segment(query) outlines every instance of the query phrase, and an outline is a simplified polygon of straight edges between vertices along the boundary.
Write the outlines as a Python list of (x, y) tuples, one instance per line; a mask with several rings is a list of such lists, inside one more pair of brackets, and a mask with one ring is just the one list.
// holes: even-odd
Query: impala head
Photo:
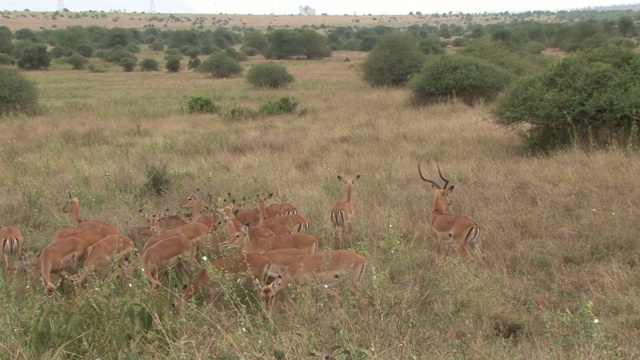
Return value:
[(337, 175), (338, 180), (344, 183), (348, 186), (353, 186), (354, 183), (359, 179), (361, 175), (356, 175), (355, 177), (351, 178), (346, 178), (340, 175)]
[(199, 200), (199, 189), (196, 189), (195, 192), (190, 193), (190, 194), (187, 198), (183, 200), (179, 206), (182, 208), (191, 208), (195, 207), (196, 202), (200, 201)]
[(267, 283), (267, 284), (261, 288), (264, 297), (267, 310), (272, 311), (274, 307), (277, 293), (281, 290), (283, 281), (281, 275), (279, 275), (272, 280), (272, 281)]
[(440, 198), (444, 201), (446, 205), (451, 205), (453, 202), (451, 198), (449, 198), (449, 194), (453, 191), (454, 185), (449, 186), (449, 179), (445, 178), (442, 174), (439, 165), (437, 165), (438, 171), (440, 178), (444, 181), (444, 185), (442, 187), (436, 182), (425, 177), (422, 173), (420, 163), (419, 166), (419, 173), (422, 180), (431, 184), (435, 194), (436, 199)]
[(79, 205), (78, 202), (78, 198), (73, 196), (70, 191), (69, 193), (68, 191), (68, 199), (65, 205), (63, 206), (62, 210), (64, 213), (68, 213), (74, 211), (74, 209), (78, 209)]
[(164, 219), (168, 214), (170, 210), (168, 209), (167, 209), (162, 213), (160, 215), (156, 214), (149, 214), (145, 211), (142, 209), (140, 209), (140, 215), (146, 218), (149, 222), (149, 226), (151, 231), (153, 232), (157, 232), (160, 221)]
[(237, 231), (228, 239), (223, 242), (223, 247), (231, 249), (236, 249), (244, 247), (249, 240), (248, 236), (249, 228), (249, 224), (245, 224), (241, 230)]

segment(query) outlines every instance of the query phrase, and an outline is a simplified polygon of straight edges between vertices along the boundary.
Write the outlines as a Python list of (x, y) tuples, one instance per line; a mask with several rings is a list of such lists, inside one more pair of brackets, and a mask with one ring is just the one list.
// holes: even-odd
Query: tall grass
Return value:
[[(114, 278), (94, 279), (77, 298), (47, 299), (34, 276), (16, 276), (1, 288), (0, 357), (17, 359), (86, 357), (115, 358), (282, 358), (397, 359), (504, 358), (638, 358), (640, 345), (637, 335), (640, 323), (637, 229), (640, 167), (638, 153), (615, 148), (587, 153), (570, 150), (547, 157), (530, 157), (521, 149), (517, 135), (492, 125), (485, 109), (446, 103), (421, 109), (408, 106), (409, 94), (403, 89), (372, 89), (359, 80), (357, 66), (363, 55), (335, 53), (331, 61), (299, 61), (288, 70), (298, 79), (289, 88), (272, 91), (251, 89), (242, 79), (212, 80), (196, 73), (124, 73), (114, 67), (104, 75), (63, 69), (26, 74), (38, 85), (46, 112), (41, 117), (0, 119), (0, 219), (23, 230), (29, 252), (42, 250), (57, 227), (70, 223), (61, 210), (68, 190), (80, 198), (82, 218), (99, 219), (121, 226), (141, 208), (176, 210), (178, 202), (194, 189), (237, 198), (273, 191), (275, 198), (294, 202), (311, 223), (310, 232), (318, 237), (322, 248), (334, 247), (328, 212), (333, 202), (345, 199), (344, 188), (335, 175), (363, 175), (354, 188), (356, 219), (347, 244), (369, 261), (362, 286), (377, 306), (369, 318), (360, 318), (353, 299), (346, 292), (337, 305), (315, 289), (292, 289), (276, 314), (267, 314), (255, 293), (233, 281), (225, 281), (224, 295), (212, 304), (199, 295), (176, 316), (171, 310), (172, 296), (167, 292), (152, 292), (142, 277), (134, 274), (123, 283)], [(486, 263), (464, 264), (456, 253), (437, 258), (427, 228), (433, 194), (416, 172), (419, 161), (426, 176), (437, 177), (437, 163), (456, 186), (450, 211), (464, 213), (479, 221)], [(301, 113), (228, 119), (220, 115), (184, 113), (184, 103), (191, 96), (208, 96), (217, 104), (256, 109), (263, 103), (292, 95), (307, 111)], [(162, 168), (171, 190), (162, 194), (144, 190), (150, 168)]]

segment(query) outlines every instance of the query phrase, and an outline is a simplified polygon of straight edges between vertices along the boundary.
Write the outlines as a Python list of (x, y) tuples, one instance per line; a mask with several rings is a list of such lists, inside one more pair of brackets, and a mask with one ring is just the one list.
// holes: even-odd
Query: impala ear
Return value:
[(337, 176), (337, 177), (339, 181), (343, 181), (343, 180), (342, 176), (338, 175)]
[(453, 185), (452, 185), (447, 188), (447, 192), (449, 193), (453, 191), (455, 186)]
[(355, 180), (359, 180), (361, 175), (356, 175)]

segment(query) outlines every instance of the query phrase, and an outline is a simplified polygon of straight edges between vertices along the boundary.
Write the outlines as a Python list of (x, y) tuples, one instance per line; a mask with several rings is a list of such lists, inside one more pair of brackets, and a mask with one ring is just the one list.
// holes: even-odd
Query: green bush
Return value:
[(90, 63), (88, 66), (88, 71), (92, 73), (104, 73), (108, 71), (107, 67), (105, 65), (101, 64)]
[(50, 53), (53, 58), (57, 59), (69, 56), (71, 56), (74, 52), (73, 50), (62, 46), (56, 46), (51, 49)]
[(170, 191), (173, 186), (174, 178), (171, 172), (167, 169), (167, 165), (168, 164), (164, 163), (158, 166), (154, 165), (148, 165), (145, 172), (146, 176), (146, 180), (142, 189), (157, 195), (163, 195)]
[(256, 48), (248, 46), (245, 46), (241, 48), (241, 51), (247, 56), (254, 56), (258, 54), (259, 54), (259, 52)]
[(127, 57), (125, 58), (124, 58), (119, 61), (119, 65), (122, 67), (125, 72), (130, 72), (134, 71), (137, 62), (135, 58)]
[(248, 60), (248, 56), (232, 47), (225, 49), (226, 54), (230, 57), (234, 59), (239, 62)]
[(179, 72), (181, 67), (180, 62), (180, 57), (175, 56), (171, 56), (166, 59), (167, 60), (165, 68), (170, 72)]
[(17, 66), (23, 69), (32, 70), (37, 70), (48, 69), (52, 60), (52, 56), (48, 53), (47, 48), (45, 44), (33, 44), (24, 47), (19, 58), (17, 62)]
[(21, 72), (13, 68), (0, 67), (0, 116), (17, 113), (29, 115), (34, 115), (39, 113), (40, 109), (38, 102), (38, 94), (34, 84), (27, 79)]
[(77, 70), (81, 70), (85, 68), (84, 67), (89, 61), (87, 58), (77, 53), (76, 53), (69, 56), (64, 59), (65, 64), (66, 63), (72, 65), (73, 69)]
[(522, 52), (514, 50), (501, 41), (493, 41), (486, 39), (479, 39), (471, 42), (459, 52), (462, 55), (487, 61), (518, 76), (530, 75), (543, 71), (549, 67), (554, 60), (553, 58), (539, 54), (544, 48), (532, 49), (531, 53), (524, 49)]
[(607, 46), (605, 47), (568, 56), (544, 73), (522, 79), (514, 83), (499, 99), (492, 112), (496, 122), (503, 126), (527, 125), (523, 134), (530, 149), (547, 151), (572, 145), (604, 145), (620, 140), (637, 142), (640, 108), (640, 85), (637, 80), (640, 76), (640, 55), (625, 47)]
[(287, 96), (280, 98), (278, 101), (262, 103), (259, 109), (259, 113), (269, 115), (278, 115), (288, 113), (294, 113), (296, 109), (299, 104), (294, 98)]
[(0, 65), (14, 65), (16, 62), (16, 60), (8, 54), (0, 53)]
[(372, 86), (404, 86), (411, 76), (419, 72), (424, 63), (425, 57), (418, 47), (413, 37), (405, 33), (395, 32), (381, 36), (377, 43), (369, 53), (362, 66), (364, 80)]
[(216, 113), (220, 112), (221, 108), (213, 103), (212, 99), (204, 97), (196, 96), (191, 96), (187, 101), (187, 108), (190, 113)]
[(165, 46), (162, 41), (159, 41), (157, 40), (155, 41), (149, 45), (149, 48), (153, 51), (157, 52), (164, 51)]
[(440, 55), (435, 60), (429, 61), (420, 74), (412, 78), (408, 86), (412, 90), (414, 101), (419, 104), (427, 104), (452, 98), (456, 98), (467, 104), (473, 104), (479, 100), (491, 100), (513, 79), (513, 75), (495, 65), (483, 60), (457, 55)]
[(204, 72), (211, 73), (214, 78), (227, 78), (237, 76), (241, 74), (243, 70), (242, 65), (236, 60), (227, 55), (225, 52), (219, 52), (213, 55), (212, 55), (202, 62), (198, 68), (199, 72)]
[(142, 71), (159, 71), (159, 63), (156, 59), (147, 58), (142, 60), (139, 64), (141, 72)]
[(246, 76), (247, 82), (256, 88), (280, 88), (286, 86), (294, 81), (294, 77), (289, 73), (284, 65), (268, 62), (254, 65), (249, 70)]

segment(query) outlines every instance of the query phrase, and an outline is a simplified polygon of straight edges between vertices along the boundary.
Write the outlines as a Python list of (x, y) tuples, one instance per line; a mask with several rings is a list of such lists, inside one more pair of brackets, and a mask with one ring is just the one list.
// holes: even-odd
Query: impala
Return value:
[(192, 239), (188, 239), (182, 236), (176, 235), (159, 242), (145, 250), (141, 256), (141, 260), (144, 272), (152, 288), (159, 288), (161, 284), (158, 279), (159, 274), (162, 270), (170, 268), (180, 264), (184, 265), (191, 264), (194, 260), (196, 249), (196, 241)]
[(102, 226), (109, 225), (101, 221), (95, 220), (84, 220), (80, 219), (79, 214), (79, 203), (78, 198), (73, 196), (70, 191), (68, 193), (68, 199), (62, 209), (63, 213), (69, 213), (72, 221), (73, 227), (78, 228), (86, 229), (91, 228), (97, 226)]
[(343, 249), (345, 248), (345, 233), (351, 232), (351, 221), (353, 220), (355, 213), (355, 208), (353, 202), (353, 185), (361, 176), (357, 175), (353, 178), (346, 179), (339, 175), (336, 177), (346, 185), (347, 195), (346, 201), (340, 202), (336, 202), (331, 209), (331, 221), (334, 229), (334, 233), (339, 230), (339, 247)]
[(445, 213), (446, 206), (452, 204), (452, 200), (449, 196), (454, 189), (454, 185), (449, 186), (449, 180), (442, 175), (439, 165), (437, 166), (439, 175), (444, 182), (442, 187), (435, 181), (425, 178), (421, 171), (420, 164), (418, 164), (419, 173), (422, 180), (431, 184), (434, 190), (434, 197), (431, 215), (430, 231), (434, 241), (437, 253), (441, 254), (441, 245), (455, 245), (459, 252), (464, 256), (467, 261), (472, 260), (467, 248), (469, 248), (484, 260), (484, 256), (480, 250), (479, 227), (477, 223), (468, 216), (459, 214), (449, 214)]
[(1, 228), (0, 229), (0, 244), (2, 252), (2, 256), (5, 269), (8, 272), (10, 269), (10, 265), (8, 256), (11, 255), (15, 260), (20, 261), (23, 255), (24, 238), (18, 228), (11, 226), (6, 226)]
[(266, 209), (266, 205), (265, 207), (266, 200), (272, 196), (272, 193), (267, 196), (263, 195), (258, 195), (258, 199), (259, 221), (257, 226), (269, 229), (275, 234), (289, 234), (293, 232), (290, 226), (289, 227), (285, 218), (281, 218), (286, 221), (272, 221), (267, 224), (268, 220), (279, 219), (279, 216), (271, 218), (267, 218)]
[[(261, 286), (265, 286), (268, 278), (278, 276), (271, 273), (272, 266), (270, 260), (263, 255), (254, 253), (250, 254), (242, 253), (227, 257), (222, 257), (211, 260), (211, 264), (213, 268), (218, 270), (247, 276), (251, 276), (258, 281)], [(210, 300), (214, 300), (217, 296), (218, 290), (218, 283), (212, 280), (206, 268), (203, 268), (189, 285), (185, 286), (181, 292), (181, 297), (184, 302), (188, 302), (192, 296), (202, 289), (206, 290)]]
[(304, 233), (298, 233), (269, 236), (250, 240), (249, 235), (249, 226), (248, 224), (238, 231), (230, 238), (224, 242), (224, 246), (234, 249), (240, 249), (246, 253), (263, 253), (267, 251), (276, 249), (293, 248), (300, 249), (308, 253), (316, 253), (318, 246), (318, 241), (314, 236)]
[(194, 193), (190, 193), (188, 197), (183, 200), (180, 205), (181, 208), (192, 208), (192, 221), (197, 221), (202, 223), (211, 227), (218, 219), (214, 216), (204, 216), (201, 212), (202, 208), (202, 204), (198, 195), (199, 191), (197, 188)]
[(276, 294), (292, 285), (312, 285), (330, 290), (332, 295), (337, 299), (338, 295), (334, 288), (342, 285), (353, 295), (359, 298), (361, 303), (360, 311), (363, 316), (367, 316), (371, 303), (369, 297), (361, 290), (359, 285), (365, 270), (365, 259), (357, 253), (347, 250), (334, 250), (299, 256), (293, 261), (280, 276), (262, 289), (267, 309), (273, 311), (275, 307)]
[(55, 291), (56, 286), (50, 280), (51, 273), (61, 273), (70, 266), (74, 265), (75, 270), (82, 266), (89, 245), (84, 239), (72, 236), (51, 243), (43, 249), (39, 256), (40, 270), (43, 279), (45, 290), (45, 294), (49, 295)]
[(205, 236), (214, 229), (199, 222), (191, 222), (180, 227), (164, 232), (149, 239), (145, 244), (143, 248), (142, 253), (143, 253), (150, 247), (166, 239), (170, 238), (174, 238), (177, 236), (183, 237), (190, 240), (196, 241), (201, 238)]
[(135, 251), (135, 244), (130, 238), (120, 235), (112, 235), (101, 240), (93, 245), (88, 247), (86, 257), (83, 264), (83, 268), (79, 272), (78, 283), (83, 285), (90, 271), (92, 271), (94, 267), (108, 265), (117, 259), (123, 259), (128, 261)]
[(160, 234), (161, 230), (160, 229), (160, 222), (169, 216), (169, 208), (160, 214), (149, 214), (144, 210), (140, 208), (139, 212), (141, 216), (148, 220), (149, 224), (148, 226), (140, 227), (136, 227), (136, 231), (141, 234), (144, 235), (154, 236)]

